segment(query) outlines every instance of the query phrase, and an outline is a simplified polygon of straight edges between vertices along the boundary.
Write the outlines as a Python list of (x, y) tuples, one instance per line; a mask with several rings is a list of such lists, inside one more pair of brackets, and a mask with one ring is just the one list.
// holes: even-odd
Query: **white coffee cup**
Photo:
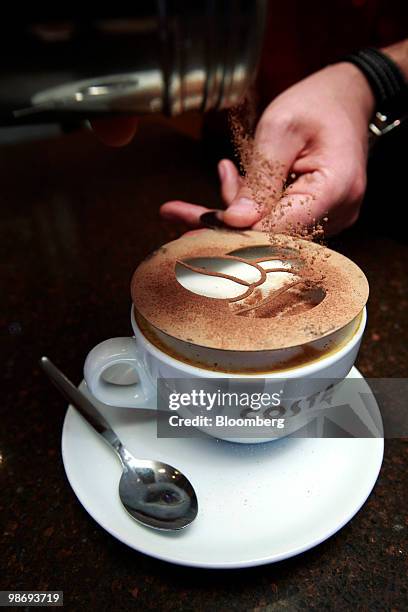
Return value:
[[(123, 337), (106, 340), (91, 350), (85, 361), (84, 374), (88, 388), (97, 399), (107, 405), (137, 409), (157, 409), (157, 379), (232, 378), (261, 378), (265, 380), (265, 390), (271, 394), (277, 391), (284, 380), (286, 392), (290, 398), (297, 397), (301, 399), (324, 390), (330, 380), (344, 379), (353, 367), (360, 345), (366, 322), (366, 308), (362, 311), (350, 325), (354, 326), (351, 334), (349, 325), (341, 331), (347, 336), (343, 343), (340, 343), (339, 333), (336, 331), (339, 348), (334, 348), (321, 356), (302, 365), (274, 371), (251, 374), (246, 373), (222, 371), (221, 364), (225, 363), (227, 351), (211, 349), (211, 358), (216, 357), (220, 370), (208, 369), (196, 366), (174, 357), (159, 348), (144, 335), (136, 321), (132, 307), (131, 320), (135, 337)], [(112, 384), (106, 378), (106, 372), (113, 367), (121, 367), (126, 378), (130, 370), (137, 373), (137, 380), (130, 384)], [(276, 359), (276, 351), (262, 351), (262, 364), (273, 363)], [(240, 438), (235, 441), (243, 442), (265, 442), (265, 439)], [(282, 362), (282, 351), (290, 355), (293, 349), (280, 349), (278, 361)], [(252, 357), (246, 353), (240, 356), (247, 364)], [(224, 437), (212, 430), (207, 432), (218, 437)], [(299, 420), (295, 427), (302, 427), (304, 420)], [(281, 435), (287, 435), (287, 430)]]

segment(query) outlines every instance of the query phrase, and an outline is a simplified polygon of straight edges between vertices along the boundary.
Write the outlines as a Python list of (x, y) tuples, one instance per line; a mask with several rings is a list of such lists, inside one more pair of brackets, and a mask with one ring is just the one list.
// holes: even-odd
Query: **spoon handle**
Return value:
[(58, 389), (65, 397), (78, 411), (83, 417), (95, 430), (112, 444), (113, 440), (117, 439), (116, 435), (112, 430), (109, 424), (87, 397), (80, 391), (74, 385), (45, 355), (40, 359), (40, 365), (51, 380)]

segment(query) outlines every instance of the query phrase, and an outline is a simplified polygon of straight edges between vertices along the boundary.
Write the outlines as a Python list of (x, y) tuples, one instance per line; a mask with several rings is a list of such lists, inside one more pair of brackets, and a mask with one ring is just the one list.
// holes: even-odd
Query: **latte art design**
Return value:
[(267, 242), (261, 233), (249, 230), (242, 232), (204, 230), (197, 234), (184, 236), (159, 248), (142, 262), (133, 275), (131, 290), (136, 313), (143, 325), (154, 334), (161, 333), (166, 340), (170, 338), (202, 347), (235, 351), (253, 351), (276, 350), (303, 345), (331, 335), (353, 321), (362, 312), (368, 296), (368, 283), (362, 271), (349, 259), (323, 246), (287, 236), (275, 235), (273, 243)]
[[(220, 257), (194, 258), (186, 261), (176, 260), (176, 275), (179, 281), (185, 288), (198, 294), (225, 300), (229, 302), (232, 314), (242, 316), (278, 316), (313, 307), (324, 298), (324, 291), (306, 279), (301, 278), (297, 273), (297, 267), (291, 256), (280, 253), (251, 259), (232, 255), (224, 255)], [(194, 285), (191, 281), (194, 275), (202, 275), (225, 280), (230, 284), (238, 285), (237, 290), (241, 291), (238, 295), (230, 296), (223, 294), (221, 287), (218, 296), (214, 291), (214, 282), (211, 287), (212, 291), (209, 295), (201, 285), (198, 291), (194, 289)], [(270, 308), (276, 300), (290, 291), (289, 298), (277, 312)], [(236, 275), (221, 271), (225, 263), (235, 263)], [(275, 275), (279, 273), (284, 273), (280, 283), (268, 283), (269, 275)], [(183, 278), (179, 271), (179, 266), (189, 271), (190, 275)], [(248, 267), (252, 267), (252, 273), (248, 274)], [(245, 287), (243, 293), (241, 287)]]

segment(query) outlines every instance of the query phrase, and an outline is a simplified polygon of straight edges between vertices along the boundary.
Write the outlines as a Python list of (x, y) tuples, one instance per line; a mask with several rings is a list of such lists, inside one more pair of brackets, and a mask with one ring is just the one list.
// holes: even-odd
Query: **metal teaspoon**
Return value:
[(169, 465), (158, 461), (137, 459), (125, 448), (109, 424), (92, 403), (46, 356), (41, 358), (40, 365), (57, 388), (104, 440), (110, 444), (117, 454), (122, 465), (123, 471), (119, 484), (119, 497), (126, 511), (137, 521), (149, 527), (161, 530), (178, 530), (187, 526), (196, 518), (198, 510), (198, 504), (195, 492), (190, 482), (180, 471)]

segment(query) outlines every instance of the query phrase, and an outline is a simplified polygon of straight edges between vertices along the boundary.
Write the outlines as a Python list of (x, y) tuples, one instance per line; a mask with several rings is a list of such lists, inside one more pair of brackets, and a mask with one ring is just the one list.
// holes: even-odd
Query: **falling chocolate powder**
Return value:
[[(274, 234), (282, 233), (281, 223), (293, 203), (290, 198), (291, 185), (297, 177), (292, 173), (286, 174), (285, 165), (278, 160), (269, 160), (256, 147), (254, 138), (255, 110), (254, 97), (251, 95), (240, 105), (229, 111), (229, 121), (233, 143), (238, 159), (244, 183), (256, 205), (262, 219), (262, 229), (269, 237), (270, 241), (274, 243)], [(314, 198), (310, 196), (300, 202), (310, 216), (310, 224), (305, 227), (302, 223), (287, 224), (285, 233), (291, 236), (309, 240), (322, 239), (324, 234), (323, 225), (312, 218), (312, 203)], [(327, 222), (327, 216), (322, 221)]]
[[(256, 117), (254, 96), (250, 95), (241, 105), (229, 111), (229, 120), (233, 143), (239, 162), (240, 169), (245, 186), (256, 205), (261, 217), (262, 231), (268, 236), (269, 242), (278, 248), (284, 248), (284, 237), (282, 233), (282, 222), (293, 204), (290, 195), (291, 186), (296, 179), (296, 175), (289, 170), (289, 176), (285, 164), (277, 160), (269, 160), (256, 146), (254, 136)], [(325, 290), (325, 277), (318, 272), (322, 267), (318, 261), (328, 256), (324, 251), (313, 257), (307, 266), (301, 267), (298, 271), (299, 280), (284, 286), (283, 290), (273, 293), (265, 300), (260, 299), (255, 306), (247, 306), (239, 314), (252, 314), (254, 310), (279, 299), (282, 293), (287, 294), (294, 307), (304, 292), (311, 288)], [(300, 203), (310, 218), (310, 223), (306, 226), (301, 223), (291, 223), (287, 222), (284, 233), (292, 237), (310, 241), (322, 242), (324, 235), (323, 225), (314, 218), (312, 212), (313, 196), (305, 197)], [(289, 291), (295, 286), (301, 288), (300, 295)], [(302, 242), (297, 248), (300, 260), (302, 260)], [(324, 217), (323, 222), (327, 222), (328, 218)]]

